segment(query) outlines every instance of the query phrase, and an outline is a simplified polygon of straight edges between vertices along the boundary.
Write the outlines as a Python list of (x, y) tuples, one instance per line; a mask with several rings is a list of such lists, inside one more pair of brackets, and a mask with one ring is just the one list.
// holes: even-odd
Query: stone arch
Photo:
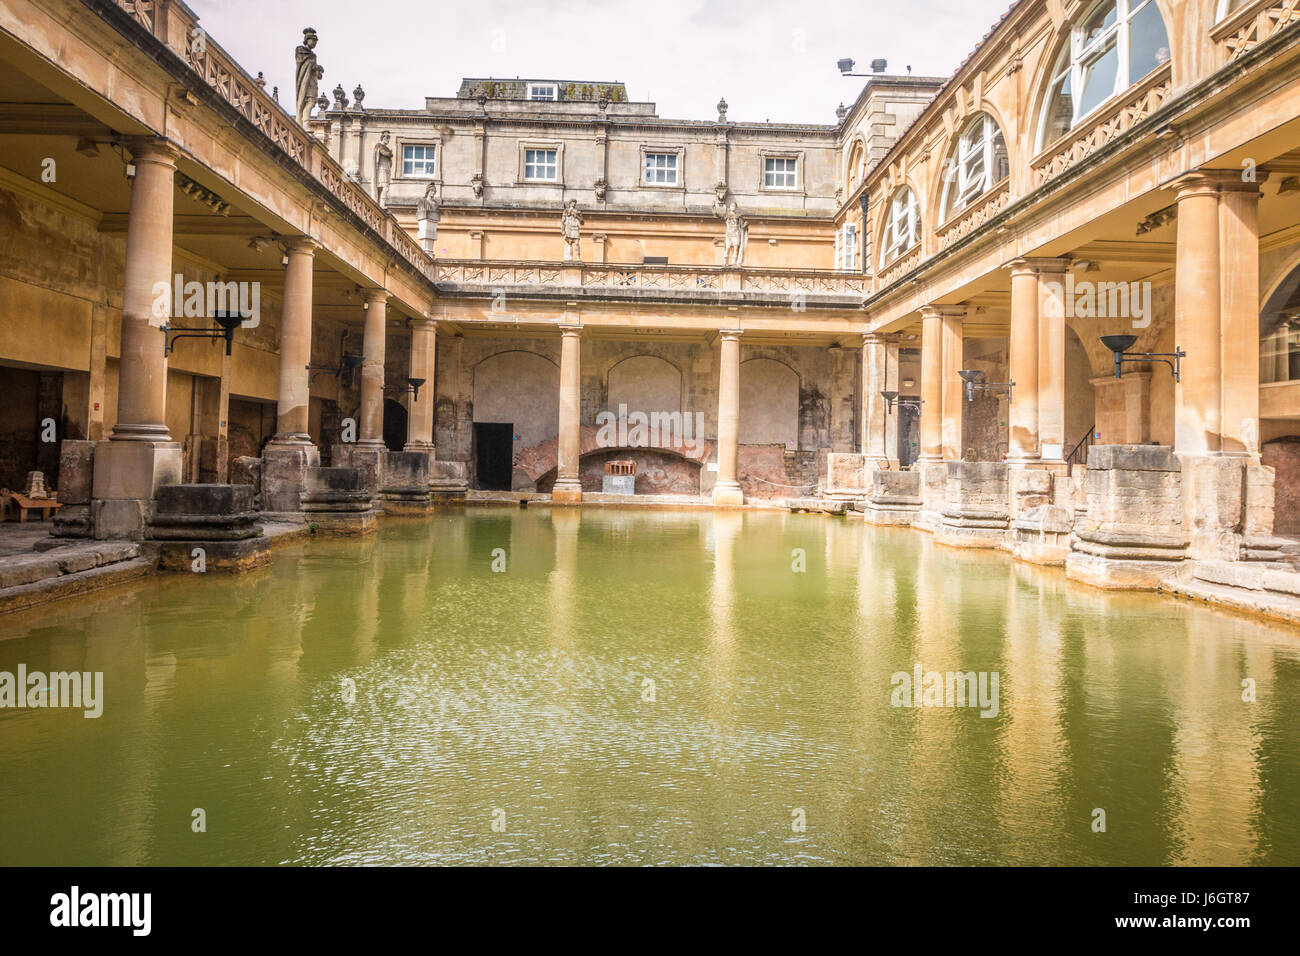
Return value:
[(558, 432), (559, 367), (549, 358), (538, 353), (524, 350), (505, 350), (486, 357), (472, 367), (472, 422), (513, 422), (518, 447), (530, 447), (554, 437)]
[(1075, 446), (1095, 430), (1096, 420), (1096, 399), (1091, 358), (1081, 338), (1074, 328), (1067, 325), (1065, 331), (1065, 435), (1064, 455), (1069, 455)]
[[(979, 108), (971, 110), (956, 125), (951, 135), (945, 136), (941, 146), (943, 160), (937, 166), (933, 181), (930, 185), (926, 208), (933, 210), (933, 220), (924, 223), (924, 232), (933, 233), (957, 214), (947, 211), (947, 218), (941, 219), (944, 215), (943, 202), (948, 163), (955, 160), (961, 137), (977, 118), (987, 115), (1001, 133), (1008, 163), (1008, 176), (996, 181), (981, 197), (1007, 179), (1014, 180), (1016, 170), (1015, 161), (1016, 148), (1007, 132), (1007, 126), (997, 108), (991, 104), (982, 104)], [(972, 204), (979, 203), (977, 198)]]
[(629, 413), (637, 411), (649, 414), (655, 412), (682, 412), (683, 396), (683, 376), (679, 367), (661, 356), (642, 353), (619, 358), (612, 364), (605, 376), (608, 409), (617, 413), (620, 405), (625, 403)]
[(800, 375), (792, 366), (773, 358), (759, 357), (743, 361), (740, 368), (740, 407), (739, 444), (783, 444), (792, 449), (799, 448)]
[[(846, 197), (851, 195), (854, 190), (864, 181), (869, 172), (865, 166), (867, 154), (865, 140), (859, 132), (853, 136), (843, 154), (845, 163), (843, 181)], [(856, 173), (860, 163), (863, 167), (863, 171), (860, 177)]]
[[(872, 253), (876, 260), (872, 264), (873, 269), (878, 271), (882, 268), (888, 268), (895, 261), (917, 249), (924, 255), (934, 231), (927, 217), (926, 191), (920, 187), (910, 175), (902, 177), (886, 194), (880, 204), (877, 221), (874, 225)], [(890, 220), (890, 212), (894, 198), (905, 188), (911, 190), (917, 204), (918, 230), (918, 241), (906, 252), (885, 263), (880, 259), (885, 249), (885, 232)]]
[[(1028, 112), (1021, 127), (1027, 134), (1027, 147), (1025, 153), (1026, 167), (1033, 157), (1052, 145), (1054, 141), (1042, 141), (1046, 101), (1050, 94), (1054, 74), (1062, 52), (1070, 41), (1074, 25), (1089, 16), (1097, 6), (1113, 0), (1093, 0), (1080, 4), (1072, 17), (1063, 20), (1053, 31), (1042, 49), (1044, 54), (1036, 66), (1032, 92), (1027, 105)], [(1179, 22), (1174, 16), (1168, 0), (1152, 0), (1161, 17), (1169, 47), (1170, 56), (1171, 82), (1176, 90), (1181, 74), (1178, 52), (1182, 45), (1179, 41), (1184, 38), (1174, 36), (1171, 25)], [(1013, 164), (1013, 175), (1020, 170)]]

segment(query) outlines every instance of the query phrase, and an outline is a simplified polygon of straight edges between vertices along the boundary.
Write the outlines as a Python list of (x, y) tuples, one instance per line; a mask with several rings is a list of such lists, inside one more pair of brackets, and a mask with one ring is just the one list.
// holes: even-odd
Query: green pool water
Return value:
[[(89, 720), (80, 710), (0, 709), (0, 864), (1300, 864), (1300, 633), (1168, 598), (1098, 593), (1002, 556), (939, 549), (924, 534), (817, 516), (747, 513), (472, 508), (440, 512), (433, 522), (387, 523), (371, 541), (313, 540), (276, 553), (272, 567), (241, 577), (177, 574), (0, 620), (0, 670), (103, 672), (103, 715)], [(997, 716), (977, 707), (900, 707), (894, 674), (914, 672), (998, 674)]]

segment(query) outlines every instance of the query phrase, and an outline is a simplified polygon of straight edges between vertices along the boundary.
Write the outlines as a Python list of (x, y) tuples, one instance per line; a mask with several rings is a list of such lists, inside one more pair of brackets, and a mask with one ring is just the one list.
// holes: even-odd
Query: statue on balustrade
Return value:
[(584, 223), (584, 219), (578, 209), (577, 201), (571, 198), (566, 205), (562, 217), (561, 230), (566, 244), (564, 256), (564, 261), (581, 261), (580, 246), (580, 235), (581, 227)]
[(319, 40), (316, 31), (310, 27), (303, 30), (303, 42), (296, 50), (296, 113), (298, 122), (306, 129), (313, 107), (316, 103), (319, 83), (324, 74), (324, 69), (317, 64), (317, 56), (314, 51)]
[(734, 200), (723, 209), (716, 201), (714, 208), (715, 214), (725, 219), (726, 227), (724, 249), (724, 266), (742, 266), (748, 237), (748, 225), (739, 211), (737, 204)]

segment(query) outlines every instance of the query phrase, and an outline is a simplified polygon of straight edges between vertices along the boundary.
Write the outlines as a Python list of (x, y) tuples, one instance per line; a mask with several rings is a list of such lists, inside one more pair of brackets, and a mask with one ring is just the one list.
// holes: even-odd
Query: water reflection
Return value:
[[(806, 515), (470, 508), (385, 527), (377, 541), (311, 540), (278, 553), (272, 567), (245, 577), (175, 576), (5, 620), (0, 669), (103, 670), (107, 705), (99, 721), (66, 711), (0, 710), (0, 863), (560, 862), (581, 863), (1300, 863), (1300, 741), (1294, 731), (1300, 648), (1295, 632), (1155, 596), (1102, 594), (997, 555), (942, 550), (922, 534)], [(924, 671), (999, 672), (998, 717), (967, 708), (892, 706), (892, 674)], [(206, 810), (208, 833), (190, 831), (193, 809)], [(1091, 829), (1097, 808), (1106, 810), (1107, 832)], [(1244, 679), (1254, 680), (1257, 701), (1242, 701)], [(806, 813), (806, 833), (791, 827), (793, 810)]]

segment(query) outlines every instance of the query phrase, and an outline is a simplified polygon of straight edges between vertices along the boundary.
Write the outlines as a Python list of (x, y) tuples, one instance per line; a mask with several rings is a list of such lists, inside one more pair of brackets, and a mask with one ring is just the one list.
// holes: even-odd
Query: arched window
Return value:
[(1246, 5), (1251, 0), (1219, 0), (1218, 11), (1216, 18), (1216, 23), (1225, 19), (1232, 13)]
[(960, 135), (944, 171), (945, 182), (938, 221), (943, 222), (967, 207), (1009, 175), (1009, 161), (1003, 135), (995, 120), (988, 113), (980, 113), (969, 122)]
[(882, 266), (913, 247), (919, 240), (919, 209), (915, 195), (909, 187), (903, 186), (895, 192), (887, 210), (881, 257)]
[(1075, 23), (1055, 65), (1040, 127), (1038, 148), (1042, 149), (1063, 135), (1107, 101), (1124, 91), (1170, 59), (1170, 47), (1164, 23), (1155, 0), (1103, 0)]
[(847, 185), (849, 194), (860, 184), (865, 174), (865, 152), (861, 143), (855, 143), (850, 152), (847, 173)]

